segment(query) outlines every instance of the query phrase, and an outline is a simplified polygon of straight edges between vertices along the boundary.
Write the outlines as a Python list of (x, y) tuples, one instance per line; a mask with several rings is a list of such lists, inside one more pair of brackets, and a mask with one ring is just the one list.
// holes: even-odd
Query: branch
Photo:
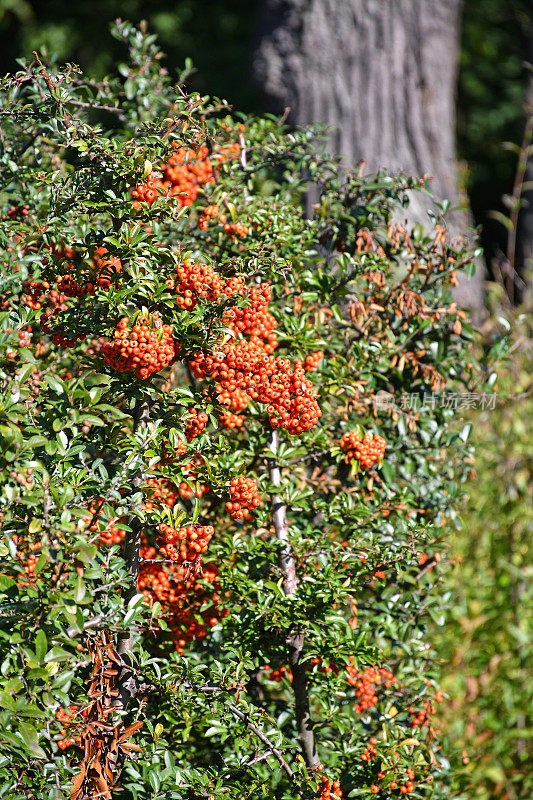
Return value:
[(232, 703), (227, 703), (227, 706), (233, 714), (246, 723), (247, 728), (255, 734), (260, 740), (277, 759), (289, 778), (294, 779), (294, 773), (289, 765), (284, 758), (280, 751), (275, 747), (272, 744), (266, 735), (253, 723), (249, 719), (247, 715)]
[[(310, 712), (306, 670), (301, 661), (304, 646), (305, 636), (303, 630), (287, 634), (288, 659), (293, 677), (292, 684), (295, 701), (295, 711), (298, 734), (305, 762), (308, 768), (312, 770), (318, 769), (319, 761), (314, 737), (313, 724)], [(283, 588), (286, 596), (290, 597), (296, 593), (298, 586), (294, 556), (292, 552), (286, 504), (280, 495), (274, 495), (273, 500), (273, 521), (279, 545), (279, 556), (283, 579)], [(279, 465), (271, 458), (268, 463), (268, 469), (270, 480), (275, 487), (281, 487), (281, 473)], [(274, 429), (269, 440), (269, 449), (276, 455), (279, 442), (278, 432)]]
[[(134, 626), (117, 634), (117, 652), (125, 662), (118, 675), (116, 685), (119, 691), (118, 699), (123, 710), (125, 710), (131, 698), (135, 696), (138, 690), (135, 674), (128, 663), (133, 648)], [(127, 519), (127, 523), (130, 530), (126, 531), (124, 543), (124, 559), (126, 563), (130, 580), (130, 586), (125, 598), (126, 605), (137, 592), (140, 561), (141, 521), (136, 515), (132, 514)], [(150, 408), (147, 398), (137, 400), (133, 415), (133, 433), (137, 432), (148, 420)], [(143, 480), (142, 469), (132, 480), (133, 488), (138, 488)]]

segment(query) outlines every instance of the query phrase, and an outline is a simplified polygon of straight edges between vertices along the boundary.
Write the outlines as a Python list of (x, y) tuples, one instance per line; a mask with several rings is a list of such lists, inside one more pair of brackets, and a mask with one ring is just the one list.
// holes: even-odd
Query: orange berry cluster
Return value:
[(377, 751), (375, 747), (378, 740), (374, 737), (372, 737), (369, 742), (364, 751), (359, 758), (369, 764), (372, 759), (377, 757)]
[(232, 297), (239, 293), (245, 294), (249, 302), (246, 306), (231, 308), (224, 313), (222, 323), (235, 332), (238, 340), (223, 344), (213, 353), (197, 353), (188, 359), (194, 375), (200, 379), (209, 377), (215, 380), (219, 402), (237, 411), (243, 410), (252, 399), (267, 405), (271, 426), (282, 427), (292, 434), (300, 433), (313, 428), (321, 414), (316, 399), (316, 391), (306, 375), (303, 362), (295, 362), (294, 368), (288, 359), (276, 358), (272, 354), (278, 344), (275, 329), (276, 321), (268, 310), (271, 294), (271, 286), (265, 283), (245, 290), (242, 278), (223, 279), (208, 265), (186, 263), (178, 267), (178, 282), (171, 279), (166, 283), (178, 295), (178, 303), (182, 308), (193, 309), (199, 299), (211, 301), (223, 296)]
[(18, 205), (14, 206), (10, 206), (7, 214), (7, 218), (14, 219), (26, 216), (29, 214), (29, 206), (25, 205), (23, 206)]
[[(398, 780), (391, 780), (389, 786), (392, 791), (399, 789), (401, 794), (408, 794), (413, 792), (415, 785), (413, 781), (408, 778), (404, 784), (398, 785)], [(380, 791), (379, 787), (374, 785), (371, 789), (372, 792), (376, 794)], [(407, 775), (412, 774), (414, 778), (414, 771), (407, 769)]]
[[(206, 230), (208, 227), (210, 219), (215, 219), (219, 216), (220, 212), (220, 207), (217, 205), (208, 205), (203, 209), (202, 214), (198, 219), (198, 227), (202, 230)], [(225, 222), (226, 218), (223, 214), (220, 221)]]
[(431, 726), (431, 716), (436, 713), (436, 706), (430, 701), (425, 701), (421, 709), (417, 710), (412, 705), (408, 709), (409, 713), (413, 715), (411, 725), (413, 729), (418, 729)]
[(201, 433), (208, 423), (209, 419), (208, 415), (202, 412), (198, 412), (195, 408), (191, 407), (189, 411), (191, 418), (187, 424), (185, 431), (186, 440), (189, 443)]
[[(183, 654), (185, 645), (194, 639), (205, 637), (209, 628), (228, 613), (217, 605), (220, 597), (217, 590), (219, 585), (217, 567), (211, 564), (203, 567), (203, 580), (212, 586), (211, 592), (199, 582), (189, 567), (173, 563), (169, 565), (155, 562), (158, 552), (155, 547), (143, 546), (141, 550), (141, 560), (138, 583), (138, 588), (150, 605), (157, 601), (161, 604), (166, 621), (169, 627), (178, 652)], [(206, 606), (210, 600), (212, 605)]]
[(238, 388), (231, 390), (225, 388), (220, 383), (216, 385), (218, 401), (223, 405), (227, 406), (237, 412), (245, 410), (248, 406), (251, 398), (244, 390)]
[(348, 672), (348, 683), (355, 687), (355, 696), (361, 700), (355, 705), (356, 712), (360, 714), (376, 705), (378, 701), (376, 693), (377, 687), (382, 685), (387, 688), (397, 683), (397, 680), (391, 671), (386, 668), (381, 667), (377, 669), (372, 667), (367, 667), (361, 672), (357, 670), (352, 662), (347, 668)]
[(130, 327), (130, 321), (126, 318), (122, 318), (115, 330), (113, 342), (106, 342), (102, 347), (101, 351), (105, 362), (114, 369), (120, 372), (133, 372), (138, 378), (145, 379), (168, 366), (175, 360), (179, 347), (173, 338), (173, 327), (165, 324), (155, 315), (149, 316), (140, 316), (135, 324)]
[(232, 429), (242, 427), (244, 423), (244, 415), (233, 414), (231, 411), (221, 412), (219, 419), (220, 427), (228, 429)]
[(223, 226), (223, 231), (231, 236), (245, 237), (249, 232), (249, 226), (239, 222), (233, 223), (227, 222), (227, 214), (220, 214), (220, 208), (217, 204), (204, 207), (202, 214), (198, 219), (198, 226), (200, 230), (204, 231), (208, 229), (210, 220), (216, 221), (217, 219)]
[(142, 207), (142, 201), (151, 205), (159, 196), (172, 197), (176, 199), (179, 208), (190, 205), (196, 200), (201, 186), (214, 181), (214, 171), (213, 162), (221, 163), (240, 154), (240, 146), (236, 143), (218, 146), (216, 152), (210, 155), (207, 147), (203, 145), (196, 150), (180, 146), (173, 142), (174, 151), (160, 167), (162, 174), (162, 179), (158, 179), (155, 174), (151, 174), (146, 182), (135, 187), (131, 192), (133, 199), (133, 208), (138, 209)]
[(271, 286), (264, 282), (246, 290), (239, 288), (235, 291), (241, 291), (246, 297), (248, 301), (245, 306), (231, 308), (224, 313), (223, 320), (224, 324), (242, 336), (247, 336), (256, 344), (260, 344), (265, 353), (270, 354), (277, 348), (277, 336), (274, 330), (276, 326), (276, 319), (270, 314), (268, 309), (272, 294)]
[(322, 663), (320, 658), (314, 657), (311, 661), (309, 667), (313, 666), (317, 666), (321, 664), (320, 669), (321, 673), (327, 674), (331, 672), (337, 675), (340, 671), (338, 667), (332, 662), (326, 663)]
[(278, 668), (272, 668), (269, 664), (264, 665), (263, 669), (268, 675), (268, 679), (275, 682), (281, 682), (285, 676), (292, 682), (293, 677), (292, 672), (288, 667), (282, 666)]
[(26, 280), (22, 285), (24, 292), (21, 297), (21, 303), (36, 311), (42, 307), (41, 300), (43, 296), (51, 287), (50, 283), (47, 281)]
[(17, 556), (23, 567), (23, 569), (26, 574), (27, 580), (22, 580), (17, 582), (17, 586), (30, 586), (36, 583), (35, 567), (40, 556), (40, 552), (31, 552), (42, 550), (42, 543), (38, 542), (30, 543), (25, 541), (24, 537), (14, 534), (12, 538), (17, 548)]
[(291, 434), (301, 433), (310, 429), (315, 425), (321, 415), (316, 399), (316, 391), (306, 375), (301, 362), (295, 362), (294, 368), (288, 359), (278, 358), (266, 354), (263, 345), (252, 340), (241, 340), (237, 344), (225, 345), (217, 352), (213, 354), (200, 353), (191, 362), (192, 371), (198, 378), (211, 377), (216, 380), (221, 402), (231, 398), (236, 389), (242, 390), (252, 399), (267, 405), (270, 424), (275, 428), (283, 428)]
[(161, 505), (171, 508), (176, 504), (178, 497), (178, 493), (173, 483), (167, 479), (160, 477), (154, 476), (147, 479), (145, 483), (145, 490), (147, 498), (143, 504), (143, 510), (150, 511), (156, 509)]
[[(87, 272), (80, 272), (76, 278), (82, 278), (84, 282), (80, 283), (71, 273), (77, 269), (72, 262), (77, 256), (76, 252), (71, 247), (52, 245), (49, 247), (52, 257), (60, 262), (62, 270), (66, 270), (65, 274), (57, 275), (57, 290), (67, 297), (81, 298), (89, 294), (94, 295), (97, 288), (102, 288), (107, 291), (122, 270), (121, 260), (108, 256), (108, 250), (104, 247), (97, 248), (93, 257), (94, 276), (90, 276)], [(43, 282), (43, 288), (50, 288), (49, 282)], [(43, 259), (44, 264), (50, 263), (48, 259)]]
[[(200, 497), (209, 492), (211, 488), (207, 485), (202, 483), (197, 484), (196, 488), (194, 490), (184, 479), (180, 484), (178, 491), (181, 498), (190, 499), (194, 494), (196, 497)], [(198, 482), (198, 468), (205, 466), (205, 462), (202, 456), (197, 453), (191, 461), (184, 465), (183, 471), (187, 477), (189, 477), (191, 482)]]
[[(119, 544), (123, 539), (125, 535), (125, 531), (118, 527), (116, 523), (122, 521), (118, 518), (114, 517), (105, 523), (105, 528), (99, 531), (99, 541), (105, 545)], [(88, 530), (93, 533), (98, 531), (101, 523), (101, 510), (98, 509), (102, 502), (100, 497), (93, 503), (88, 506), (89, 516), (85, 518), (85, 521), (90, 523)]]
[(340, 788), (340, 783), (337, 779), (332, 782), (325, 776), (321, 776), (319, 787), (319, 800), (335, 800), (335, 798), (342, 798), (343, 794)]
[(251, 520), (253, 511), (262, 504), (262, 498), (258, 491), (257, 484), (257, 480), (243, 476), (239, 476), (232, 479), (230, 483), (230, 500), (225, 505), (226, 509), (235, 520)]
[(194, 489), (185, 481), (181, 481), (179, 487), (178, 492), (180, 497), (184, 499), (190, 499), (193, 495), (198, 498), (206, 494), (210, 491), (210, 487), (205, 484), (198, 484)]
[(239, 277), (224, 279), (209, 264), (185, 262), (178, 265), (176, 279), (170, 277), (166, 282), (167, 287), (176, 292), (178, 306), (185, 310), (192, 310), (200, 300), (212, 302), (225, 297), (232, 297), (240, 292), (244, 292), (244, 280)]
[(187, 562), (190, 566), (199, 564), (202, 554), (206, 552), (210, 541), (214, 533), (213, 525), (204, 526), (196, 524), (178, 528), (174, 528), (162, 522), (157, 529), (163, 534), (161, 538), (162, 544), (159, 548), (159, 555), (167, 559), (181, 563)]
[[(83, 736), (83, 731), (73, 737), (67, 735), (66, 726), (70, 726), (75, 725), (79, 729), (81, 722), (77, 717), (79, 713), (78, 705), (70, 705), (68, 713), (64, 708), (60, 707), (54, 717), (66, 727), (61, 730), (62, 739), (57, 742), (59, 749), (63, 750), (75, 744), (81, 745)], [(88, 716), (88, 707), (81, 710), (82, 717)]]
[(223, 226), (224, 232), (231, 236), (237, 236), (241, 238), (249, 234), (249, 227), (242, 223), (228, 223), (226, 222)]
[(303, 362), (304, 369), (307, 371), (313, 371), (317, 369), (320, 362), (324, 357), (324, 353), (321, 349), (315, 353), (307, 356), (306, 356)]
[(354, 459), (358, 461), (362, 468), (370, 468), (383, 459), (386, 447), (386, 443), (385, 439), (378, 435), (373, 435), (369, 433), (365, 434), (362, 441), (358, 430), (351, 430), (344, 434), (340, 441), (340, 447), (346, 454), (345, 459), (348, 463)]

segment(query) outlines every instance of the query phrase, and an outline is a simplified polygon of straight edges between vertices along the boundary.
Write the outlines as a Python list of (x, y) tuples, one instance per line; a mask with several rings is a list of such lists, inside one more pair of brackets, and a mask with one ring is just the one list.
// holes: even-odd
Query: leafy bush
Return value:
[[(113, 34), (128, 44), (131, 58), (119, 77), (94, 84), (71, 65), (57, 71), (36, 60), (2, 82), (3, 283), (1, 300), (2, 570), (0, 577), (1, 711), (0, 797), (250, 798), (448, 796), (449, 757), (439, 745), (436, 713), (443, 698), (427, 625), (441, 623), (451, 598), (440, 578), (451, 557), (446, 539), (471, 462), (470, 426), (458, 424), (464, 397), (470, 404), (488, 373), (468, 355), (473, 330), (449, 294), (458, 269), (472, 270), (474, 254), (446, 241), (442, 219), (429, 234), (394, 222), (419, 184), (407, 178), (339, 176), (335, 162), (318, 155), (313, 132), (287, 133), (277, 119), (240, 119), (218, 100), (187, 95), (168, 81), (154, 38), (121, 23)], [(312, 219), (304, 218), (300, 207), (310, 181), (320, 190)]]
[(530, 798), (533, 791), (530, 766), (532, 753), (532, 687), (530, 678), (532, 601), (530, 560), (532, 524), (532, 446), (530, 421), (532, 416), (530, 308), (526, 305), (508, 317), (494, 314), (493, 326), (500, 331), (513, 325), (509, 358), (498, 370), (498, 401), (494, 409), (478, 413), (475, 418), (473, 439), (478, 453), (476, 476), (469, 489), (469, 502), (462, 516), (463, 528), (454, 535), (453, 548), (463, 559), (455, 572), (452, 586), (455, 600), (450, 621), (435, 645), (446, 664), (443, 686), (452, 697), (445, 726), (456, 745), (464, 747), (464, 768), (457, 776), (457, 796), (472, 798)]

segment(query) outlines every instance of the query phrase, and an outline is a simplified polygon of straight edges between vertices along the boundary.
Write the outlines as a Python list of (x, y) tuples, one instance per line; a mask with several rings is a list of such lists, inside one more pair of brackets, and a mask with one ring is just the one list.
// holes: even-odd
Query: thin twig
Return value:
[(251, 722), (247, 714), (240, 710), (238, 707), (231, 703), (227, 703), (227, 706), (232, 713), (244, 722), (246, 723), (247, 728), (251, 731), (267, 746), (269, 750), (277, 759), (289, 778), (294, 779), (294, 772), (284, 758), (280, 751), (275, 747), (272, 744), (268, 738), (255, 724)]

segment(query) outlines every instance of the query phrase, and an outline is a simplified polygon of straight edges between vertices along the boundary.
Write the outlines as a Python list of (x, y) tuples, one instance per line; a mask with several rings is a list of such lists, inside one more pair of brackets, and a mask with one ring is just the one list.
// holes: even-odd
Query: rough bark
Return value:
[[(330, 150), (341, 157), (344, 165), (351, 169), (363, 158), (372, 172), (382, 168), (418, 176), (428, 174), (434, 178), (432, 188), (437, 199), (450, 199), (452, 207), (466, 203), (459, 189), (455, 148), (455, 89), (461, 0), (282, 0), (262, 0), (258, 14), (252, 71), (255, 82), (262, 93), (267, 110), (280, 114), (289, 107), (289, 122), (295, 125), (318, 123), (332, 126), (329, 142)], [(458, 300), (476, 306), (482, 303), (482, 280), (479, 274), (460, 290)], [(428, 222), (426, 211), (430, 204), (423, 195), (413, 197), (410, 221)], [(450, 218), (451, 233), (466, 232), (469, 220), (468, 211), (454, 213)]]

